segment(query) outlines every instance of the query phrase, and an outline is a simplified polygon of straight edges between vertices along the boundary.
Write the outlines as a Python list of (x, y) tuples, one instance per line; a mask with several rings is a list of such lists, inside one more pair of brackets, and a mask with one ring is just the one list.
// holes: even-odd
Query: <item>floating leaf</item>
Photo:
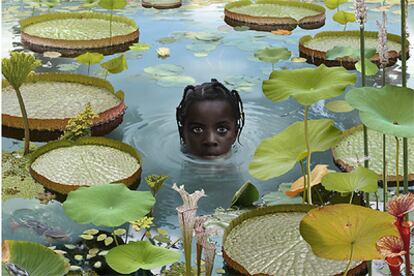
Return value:
[(87, 52), (83, 54), (76, 57), (76, 61), (82, 64), (90, 65), (98, 63), (104, 58), (103, 54), (94, 52)]
[[(310, 187), (316, 186), (317, 185), (321, 183), (321, 179), (329, 172), (328, 167), (328, 165), (321, 165), (317, 164), (311, 172), (311, 180)], [(291, 197), (296, 196), (300, 193), (304, 191), (304, 177), (302, 176), (293, 183), (288, 191), (285, 192), (286, 195)]]
[(165, 38), (161, 38), (156, 41), (160, 43), (163, 44), (168, 44), (176, 42), (178, 40), (174, 37), (163, 37)]
[[(365, 74), (368, 76), (372, 76), (376, 74), (379, 70), (376, 64), (375, 64), (369, 60), (370, 59), (365, 58)], [(362, 72), (362, 65), (361, 61), (358, 61), (355, 65), (356, 70), (360, 72)]]
[(107, 235), (103, 233), (104, 234), (100, 234), (97, 238), (97, 241), (102, 241), (106, 239)]
[(118, 226), (129, 221), (138, 219), (148, 214), (155, 202), (154, 198), (150, 192), (132, 191), (127, 188), (124, 184), (105, 184), (89, 187), (82, 187), (69, 193), (67, 198), (63, 205), (65, 213), (76, 222), (81, 223), (92, 223), (95, 225), (103, 225), (111, 227)]
[(93, 238), (93, 236), (88, 234), (84, 234), (80, 235), (81, 238), (87, 240), (92, 240)]
[(71, 271), (77, 271), (83, 269), (79, 266), (71, 265), (69, 269)]
[(348, 72), (345, 68), (339, 67), (327, 67), (323, 64), (316, 68), (308, 68), (292, 70), (277, 70), (272, 72), (268, 80), (263, 81), (263, 91), (267, 98), (273, 101), (280, 101), (292, 97), (302, 105), (310, 105), (322, 99), (326, 99), (337, 96), (343, 93), (346, 87), (356, 82), (356, 75)]
[(126, 232), (126, 230), (122, 228), (117, 228), (119, 229), (115, 229), (113, 232), (115, 235), (120, 236), (125, 234)]
[(259, 193), (257, 189), (253, 184), (248, 181), (248, 182), (244, 183), (234, 195), (231, 203), (231, 207), (235, 206), (242, 207), (249, 207), (253, 205), (253, 202), (257, 201), (259, 198)]
[(102, 262), (98, 261), (94, 263), (93, 267), (96, 268), (101, 268), (102, 266)]
[(159, 64), (157, 65), (144, 68), (144, 72), (155, 78), (160, 78), (170, 76), (180, 75), (184, 70), (184, 68), (183, 67), (172, 64)]
[(97, 254), (100, 256), (106, 256), (109, 251), (108, 250), (104, 250), (100, 252)]
[(345, 204), (335, 204), (313, 209), (303, 218), (300, 224), (300, 232), (302, 236), (310, 245), (315, 255), (328, 259), (339, 260), (349, 260), (351, 256), (353, 260), (363, 260), (382, 259), (376, 248), (376, 243), (382, 236), (399, 236), (398, 232), (394, 224), (394, 217), (386, 213), (355, 205)]
[(99, 230), (97, 229), (88, 229), (86, 230), (82, 233), (89, 235), (95, 235), (99, 233)]
[(341, 5), (348, 2), (348, 0), (324, 0), (324, 2), (327, 8), (332, 9), (336, 9)]
[(180, 256), (178, 252), (155, 246), (146, 241), (140, 241), (136, 242), (131, 242), (125, 245), (121, 245), (111, 249), (106, 256), (106, 260), (109, 266), (116, 271), (123, 274), (128, 274), (136, 271), (139, 269), (149, 270), (173, 263), (178, 261)]
[(113, 74), (119, 73), (127, 69), (129, 69), (128, 68), (125, 56), (122, 53), (121, 55), (106, 62), (101, 64), (101, 66), (107, 70), (109, 72)]
[(113, 243), (114, 239), (112, 237), (109, 237), (105, 238), (104, 242), (105, 246), (108, 246)]
[(355, 14), (350, 12), (342, 11), (337, 11), (333, 16), (333, 20), (343, 25), (346, 25), (347, 23), (354, 22), (356, 21)]
[(124, 8), (127, 4), (127, 1), (125, 0), (100, 0), (98, 4), (99, 4), (102, 8), (112, 10), (116, 9), (120, 9)]
[(353, 111), (352, 105), (351, 107), (349, 104), (349, 103), (343, 100), (335, 100), (337, 101), (332, 101), (326, 104), (325, 107), (332, 112), (340, 113), (345, 112), (349, 112)]
[(195, 39), (205, 41), (216, 41), (220, 40), (223, 36), (222, 35), (217, 33), (203, 32), (196, 32), (194, 35)]
[(61, 56), (62, 54), (58, 52), (51, 51), (47, 51), (43, 53), (43, 56), (49, 58), (57, 58)]
[(87, 252), (91, 255), (96, 255), (99, 251), (99, 249), (97, 248), (93, 248), (91, 249)]
[(298, 57), (293, 57), (292, 56), (291, 61), (297, 63), (301, 63), (306, 62), (306, 58)]
[(325, 189), (339, 192), (344, 193), (357, 191), (370, 192), (376, 192), (378, 187), (378, 177), (376, 173), (371, 170), (363, 167), (358, 167), (357, 169), (349, 173), (330, 173), (324, 176), (322, 180), (322, 184)]
[(256, 57), (260, 60), (265, 62), (276, 63), (281, 60), (286, 60), (290, 58), (291, 56), (291, 52), (286, 48), (266, 48), (264, 49), (259, 50), (253, 55)]
[(72, 250), (76, 248), (76, 246), (72, 244), (64, 244), (64, 246), (70, 250)]
[[(249, 165), (249, 170), (250, 174), (259, 179), (266, 180), (282, 175), (292, 169), (297, 162), (303, 159), (307, 156), (307, 149), (304, 140), (304, 122), (297, 122), (272, 137), (264, 139), (257, 148), (252, 161)], [(320, 120), (308, 120), (308, 134), (310, 147), (313, 152), (319, 152), (324, 151), (332, 147), (340, 140), (341, 132), (333, 126), (334, 122), (331, 120), (324, 119)]]
[(148, 44), (144, 43), (135, 43), (129, 47), (130, 50), (137, 51), (145, 51), (151, 48), (152, 47)]
[(346, 95), (346, 99), (354, 108), (359, 110), (359, 115), (361, 120), (367, 127), (380, 132), (394, 136), (407, 138), (414, 137), (414, 117), (412, 112), (414, 104), (414, 90), (409, 88), (405, 88), (387, 85), (382, 88), (365, 87), (361, 88), (353, 89)]
[(57, 65), (58, 70), (60, 71), (64, 71), (64, 72), (68, 71), (72, 71), (76, 70), (79, 66), (79, 64), (77, 63), (70, 63), (68, 64), (61, 64)]
[(83, 260), (83, 256), (81, 255), (75, 255), (74, 258), (76, 261), (80, 261)]

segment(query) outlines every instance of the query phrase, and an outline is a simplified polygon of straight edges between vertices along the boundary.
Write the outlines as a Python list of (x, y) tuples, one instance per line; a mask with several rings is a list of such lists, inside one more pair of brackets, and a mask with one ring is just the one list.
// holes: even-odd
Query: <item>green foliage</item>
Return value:
[(77, 62), (82, 64), (89, 65), (95, 64), (100, 62), (104, 57), (103, 54), (94, 52), (87, 52), (83, 54), (78, 56), (75, 58)]
[[(354, 59), (359, 60), (360, 58), (360, 51), (361, 50), (350, 47), (336, 46), (326, 52), (326, 58), (332, 60), (343, 57), (350, 57)], [(364, 50), (364, 52), (365, 58), (369, 59), (373, 57), (376, 53), (376, 49), (374, 48), (368, 48)]]
[(125, 56), (122, 54), (117, 57), (110, 60), (101, 64), (101, 66), (109, 72), (113, 74), (116, 74), (128, 69), (127, 62)]
[(41, 65), (41, 62), (31, 55), (23, 52), (10, 52), (10, 58), (2, 58), (2, 73), (5, 78), (10, 84), (14, 89), (19, 89), (26, 79), (30, 72), (31, 72), (39, 66)]
[(348, 2), (348, 0), (324, 0), (324, 2), (327, 8), (332, 9), (336, 9), (341, 5)]
[(276, 63), (281, 60), (286, 60), (290, 58), (291, 56), (291, 52), (286, 48), (264, 48), (266, 49), (261, 49), (255, 52), (254, 56), (260, 60), (265, 62), (269, 62), (273, 64)]
[[(365, 73), (367, 76), (371, 76), (376, 75), (376, 74), (379, 70), (376, 64), (372, 62), (367, 58), (365, 58)], [(355, 67), (358, 72), (362, 72), (362, 64), (360, 59), (355, 65)]]
[(145, 51), (151, 48), (151, 45), (150, 44), (142, 43), (135, 43), (129, 47), (130, 50), (137, 51)]
[(82, 187), (69, 193), (67, 198), (63, 205), (66, 216), (67, 215), (75, 221), (79, 223), (91, 223), (98, 226), (101, 225), (113, 227), (118, 226), (129, 221), (136, 220), (148, 214), (156, 201), (150, 192), (132, 191), (127, 188), (124, 184), (104, 184), (90, 187)]
[(259, 199), (259, 192), (256, 187), (251, 183), (246, 181), (234, 195), (230, 207), (238, 206), (239, 207), (249, 207), (253, 205), (253, 203)]
[(341, 11), (337, 11), (333, 16), (333, 20), (343, 25), (346, 25), (347, 23), (354, 22), (356, 21), (355, 14), (350, 12)]
[(148, 185), (150, 188), (153, 195), (154, 196), (156, 195), (161, 188), (168, 177), (169, 176), (148, 175), (150, 176), (145, 177), (145, 180)]
[(151, 270), (152, 269), (161, 267), (178, 261), (180, 256), (179, 252), (155, 246), (151, 245), (151, 243), (147, 241), (139, 241), (137, 242), (131, 242), (125, 245), (118, 246), (110, 250), (106, 256), (106, 260), (109, 266), (116, 271), (123, 274), (128, 274), (136, 271), (139, 269)]
[(376, 192), (378, 188), (378, 177), (376, 173), (366, 168), (362, 167), (358, 167), (355, 171), (348, 173), (330, 173), (322, 178), (322, 184), (326, 190), (331, 190), (336, 191), (342, 193), (352, 192), (356, 191), (371, 192)]
[(112, 10), (117, 9), (121, 9), (123, 8), (127, 5), (127, 1), (125, 0), (100, 0), (98, 4), (101, 7), (105, 9)]
[(99, 116), (95, 113), (94, 113), (91, 106), (89, 102), (85, 106), (85, 110), (79, 113), (73, 118), (69, 119), (69, 120), (64, 131), (64, 133), (60, 139), (62, 140), (66, 139), (67, 140), (75, 140), (81, 137), (90, 136), (91, 134), (91, 128), (93, 124), (93, 119)]
[[(285, 129), (281, 132), (269, 138), (263, 139), (256, 149), (252, 162), (249, 165), (249, 171), (252, 176), (262, 180), (267, 180), (284, 174), (293, 168), (297, 162), (307, 157), (308, 153), (305, 143), (304, 134), (304, 122), (296, 122)], [(309, 141), (312, 152), (319, 152), (324, 151), (332, 147), (340, 140), (341, 132), (333, 126), (335, 121), (324, 119), (319, 120), (309, 120), (308, 123), (309, 128), (308, 133)]]
[(349, 104), (349, 103), (343, 100), (335, 100), (337, 101), (332, 101), (326, 104), (325, 107), (332, 112), (339, 113), (345, 112), (349, 112), (353, 111), (352, 105), (351, 107)]

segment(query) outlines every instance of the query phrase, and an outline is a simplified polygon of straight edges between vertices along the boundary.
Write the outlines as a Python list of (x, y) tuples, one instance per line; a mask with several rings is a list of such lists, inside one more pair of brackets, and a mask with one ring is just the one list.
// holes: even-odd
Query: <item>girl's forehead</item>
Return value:
[(188, 109), (187, 115), (187, 119), (197, 119), (205, 117), (221, 117), (236, 120), (235, 113), (232, 106), (228, 101), (224, 100), (204, 100), (200, 101), (197, 101), (191, 104)]

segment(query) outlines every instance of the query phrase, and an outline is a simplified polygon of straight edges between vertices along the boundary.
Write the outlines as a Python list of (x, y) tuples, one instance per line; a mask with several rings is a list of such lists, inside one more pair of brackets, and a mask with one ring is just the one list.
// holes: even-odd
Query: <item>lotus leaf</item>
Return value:
[(350, 192), (358, 191), (369, 192), (376, 192), (378, 187), (377, 183), (378, 177), (376, 173), (369, 169), (362, 167), (358, 167), (355, 171), (348, 173), (339, 173), (341, 172), (334, 173), (330, 173), (326, 175), (322, 178), (322, 185), (328, 190), (332, 190), (343, 193)]
[(242, 186), (234, 195), (232, 200), (231, 207), (235, 206), (242, 207), (249, 207), (253, 205), (253, 202), (257, 201), (259, 198), (259, 192), (253, 183), (247, 182), (242, 185)]
[(12, 263), (23, 269), (31, 276), (56, 276), (65, 275), (67, 271), (64, 258), (50, 249), (37, 243), (24, 241), (12, 240), (5, 240), (2, 242), (3, 260), (4, 261), (5, 254), (5, 249), (8, 253), (7, 263)]
[(119, 73), (127, 69), (128, 69), (127, 62), (125, 57), (122, 53), (121, 55), (106, 62), (101, 64), (101, 66), (113, 74)]
[(368, 127), (374, 130), (387, 134), (399, 137), (414, 137), (414, 118), (413, 114), (414, 100), (414, 90), (409, 88), (405, 88), (387, 85), (381, 88), (366, 87), (353, 89), (346, 95), (346, 99), (354, 108), (358, 109), (361, 121)]
[(125, 0), (100, 0), (98, 4), (103, 8), (110, 10), (118, 9), (122, 9), (123, 8), (127, 5), (127, 1)]
[[(281, 132), (269, 138), (264, 139), (257, 148), (252, 161), (249, 166), (249, 170), (250, 174), (259, 179), (266, 180), (282, 175), (292, 169), (297, 162), (303, 159), (307, 156), (307, 152), (304, 135), (304, 122), (296, 122)], [(333, 126), (334, 121), (326, 119), (319, 120), (309, 120), (308, 123), (309, 130), (308, 131), (310, 148), (312, 149), (312, 152), (319, 152), (324, 151), (335, 145), (340, 139), (341, 132)]]
[(104, 57), (102, 54), (98, 53), (91, 52), (87, 52), (75, 58), (78, 63), (89, 65), (99, 63)]
[(151, 48), (152, 47), (148, 44), (144, 43), (135, 43), (129, 47), (130, 50), (137, 51), (145, 51)]
[(320, 257), (336, 260), (349, 260), (352, 255), (352, 260), (369, 260), (382, 258), (376, 248), (376, 243), (382, 236), (399, 236), (398, 231), (394, 225), (394, 217), (386, 213), (360, 206), (347, 204), (337, 204), (311, 210), (302, 220), (300, 224), (300, 232), (302, 236), (310, 245), (314, 254)]
[(109, 266), (116, 271), (123, 274), (128, 274), (136, 271), (139, 269), (151, 270), (152, 269), (161, 267), (178, 261), (180, 256), (179, 252), (152, 245), (147, 241), (139, 241), (137, 242), (131, 242), (125, 245), (118, 246), (110, 250), (106, 256), (106, 260)]
[[(329, 59), (333, 60), (337, 58), (344, 57), (351, 57), (357, 59), (361, 58), (360, 57), (360, 53), (359, 49), (357, 49), (350, 47), (336, 46), (328, 50), (326, 54), (326, 58)], [(369, 48), (365, 49), (364, 54), (365, 58), (369, 58), (373, 57), (376, 53), (376, 49), (372, 48)]]
[[(371, 76), (375, 75), (378, 71), (378, 69), (377, 65), (370, 61), (369, 59), (365, 58), (365, 73), (367, 76)], [(362, 65), (361, 61), (358, 61), (355, 65), (356, 70), (360, 72), (362, 72)]]
[(91, 223), (97, 225), (101, 225), (113, 227), (118, 226), (124, 223), (138, 219), (148, 214), (156, 201), (150, 192), (132, 191), (127, 188), (124, 184), (106, 184), (92, 187), (82, 187), (69, 193), (67, 199), (63, 204), (64, 210), (67, 215), (75, 221), (79, 223)]
[(354, 13), (342, 11), (339, 11), (335, 13), (333, 17), (333, 20), (343, 25), (347, 25), (346, 24), (351, 22), (355, 22), (356, 20)]
[(339, 67), (333, 67), (329, 68), (324, 65), (321, 65), (316, 68), (308, 68), (292, 70), (278, 70), (271, 73), (269, 80), (265, 80), (263, 83), (263, 91), (266, 96), (273, 101), (280, 101), (289, 98), (290, 96), (296, 99), (301, 105), (310, 105), (320, 100), (337, 96), (343, 93), (346, 87), (356, 82), (356, 75), (348, 72), (345, 68)]
[(254, 54), (259, 60), (266, 62), (269, 62), (273, 64), (276, 63), (281, 60), (286, 60), (290, 58), (291, 56), (291, 52), (286, 48), (267, 48), (259, 50)]
[(336, 9), (341, 5), (348, 2), (348, 0), (324, 0), (324, 2), (327, 8), (332, 9)]
[(343, 100), (339, 100), (335, 101), (332, 101), (326, 104), (325, 107), (329, 110), (333, 112), (340, 113), (345, 112), (349, 112), (353, 110), (352, 106), (349, 105), (349, 103)]

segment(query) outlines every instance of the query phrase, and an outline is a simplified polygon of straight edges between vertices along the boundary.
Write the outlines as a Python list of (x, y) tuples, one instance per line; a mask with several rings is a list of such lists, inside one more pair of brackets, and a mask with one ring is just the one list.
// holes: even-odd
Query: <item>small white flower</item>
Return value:
[(377, 19), (376, 23), (378, 27), (379, 30), (378, 35), (378, 40), (377, 51), (379, 54), (380, 63), (384, 68), (388, 62), (388, 58), (387, 35), (387, 31), (386, 27), (387, 21), (386, 13), (384, 11), (382, 14), (382, 20), (381, 24)]
[(161, 47), (162, 48), (158, 48), (156, 51), (158, 56), (161, 57), (168, 57), (170, 54), (170, 50), (169, 48)]
[(354, 6), (356, 19), (359, 24), (362, 25), (366, 22), (367, 18), (367, 8), (364, 0), (354, 0)]

